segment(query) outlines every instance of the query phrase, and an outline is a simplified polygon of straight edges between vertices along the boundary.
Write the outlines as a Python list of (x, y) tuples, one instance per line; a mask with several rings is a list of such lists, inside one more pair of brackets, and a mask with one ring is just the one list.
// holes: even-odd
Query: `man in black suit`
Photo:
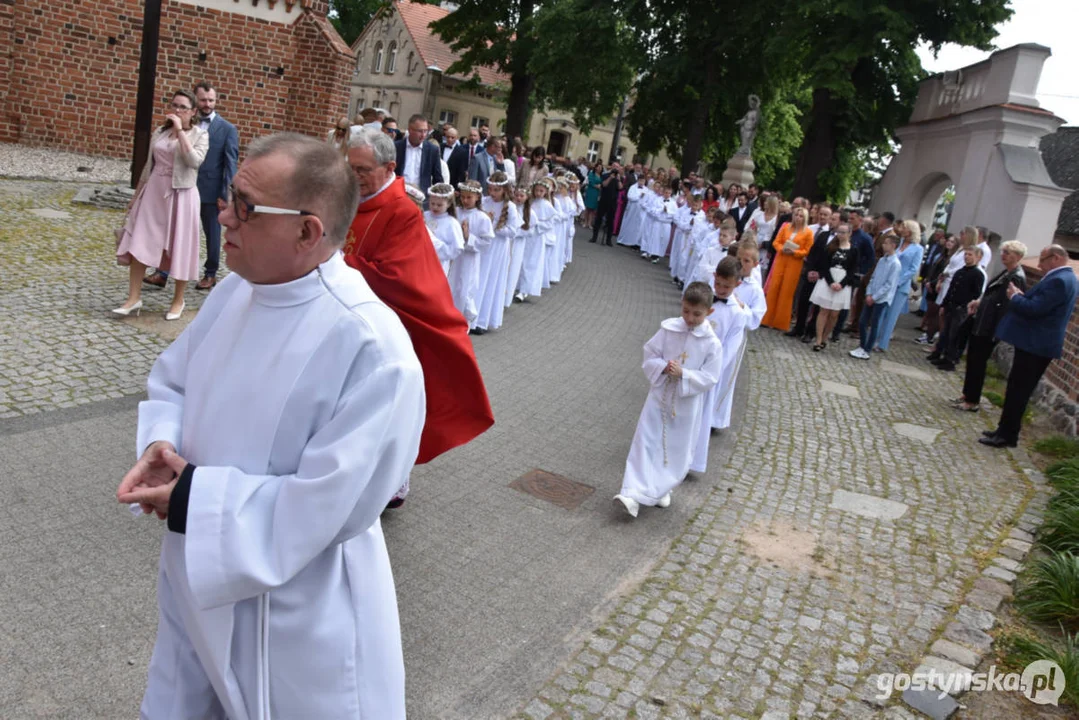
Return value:
[(467, 178), (468, 169), (470, 157), (469, 148), (466, 144), (459, 141), (458, 131), (453, 127), (447, 125), (443, 131), (444, 142), (441, 147), (442, 158), (447, 164), (450, 176), (448, 181), (454, 188)]
[(404, 177), (405, 181), (414, 185), (426, 194), (430, 186), (444, 181), (442, 174), (439, 149), (436, 145), (425, 141), (428, 127), (426, 118), (422, 115), (416, 114), (409, 119), (407, 136), (396, 142), (397, 160), (395, 174)]
[(801, 281), (797, 291), (796, 316), (795, 327), (785, 335), (792, 337), (801, 336), (804, 343), (812, 342), (815, 338), (815, 317), (810, 319), (811, 304), (810, 297), (820, 276), (827, 271), (828, 259), (827, 246), (835, 234), (835, 228), (838, 223), (830, 223), (832, 219), (832, 212), (830, 207), (822, 205), (819, 217), (820, 221), (813, 245), (805, 259)]
[(746, 192), (742, 190), (737, 197), (737, 202), (736, 206), (730, 209), (730, 216), (736, 221), (737, 235), (739, 240), (753, 211), (748, 205), (748, 196)]

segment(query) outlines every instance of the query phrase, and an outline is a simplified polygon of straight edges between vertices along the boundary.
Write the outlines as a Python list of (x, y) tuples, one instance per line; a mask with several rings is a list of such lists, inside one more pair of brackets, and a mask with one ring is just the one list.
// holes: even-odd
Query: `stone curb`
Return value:
[(997, 623), (997, 614), (1004, 601), (1013, 599), (1012, 587), (1035, 541), (1034, 535), (1041, 524), (1050, 489), (1044, 474), (1029, 467), (1032, 462), (1024, 450), (1014, 449), (1011, 456), (1023, 467), (1023, 473), (1036, 490), (1023, 514), (1001, 543), (999, 554), (990, 561), (965, 597), (954, 620), (945, 629), (941, 638), (934, 642), (915, 670), (914, 675), (924, 676), (933, 671), (945, 677), (949, 691), (945, 693), (938, 689), (905, 690), (900, 697), (906, 706), (936, 720), (947, 720), (962, 706), (956, 700), (963, 695), (969, 679), (990, 649), (994, 639), (987, 632)]

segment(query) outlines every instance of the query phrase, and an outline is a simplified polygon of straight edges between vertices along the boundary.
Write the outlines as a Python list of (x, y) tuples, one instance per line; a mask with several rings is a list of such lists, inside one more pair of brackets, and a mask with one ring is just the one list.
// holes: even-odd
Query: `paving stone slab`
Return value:
[(914, 690), (908, 689), (903, 692), (902, 699), (909, 706), (935, 720), (946, 720), (954, 714), (960, 707), (954, 698), (946, 694), (941, 697), (941, 693), (928, 690)]
[(908, 423), (894, 423), (893, 427), (897, 434), (929, 445), (933, 444), (937, 437), (942, 431), (939, 429)]
[(834, 491), (830, 508), (872, 519), (896, 520), (902, 517), (909, 509), (906, 504), (887, 499), (840, 489)]
[(856, 399), (860, 399), (861, 397), (858, 387), (828, 380), (821, 380), (820, 383), (822, 391), (844, 397)]
[(883, 371), (891, 373), (916, 380), (928, 380), (932, 377), (924, 371), (915, 367), (886, 360), (881, 360), (880, 367)]

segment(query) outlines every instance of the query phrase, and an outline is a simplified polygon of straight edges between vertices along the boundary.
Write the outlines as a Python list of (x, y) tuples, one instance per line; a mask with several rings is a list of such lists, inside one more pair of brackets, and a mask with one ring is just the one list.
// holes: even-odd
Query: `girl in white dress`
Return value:
[(454, 207), (454, 191), (451, 185), (443, 182), (430, 187), (427, 195), (429, 208), (424, 214), (425, 221), (443, 268), (448, 277), (452, 262), (459, 256), (465, 246), (464, 237)]
[(569, 185), (568, 190), (568, 196), (571, 202), (570, 209), (571, 216), (567, 228), (567, 237), (565, 245), (565, 263), (568, 264), (573, 260), (573, 244), (576, 228), (576, 221), (584, 211), (583, 200), (580, 191), (580, 181), (576, 175), (570, 174), (567, 177)]
[(515, 297), (520, 301), (524, 300), (522, 290), (524, 277), (523, 270), (524, 255), (527, 239), (527, 231), (523, 226), (524, 218), (523, 214), (525, 206), (528, 200), (528, 196), (524, 188), (518, 186), (513, 191), (513, 202), (519, 218), (522, 224), (513, 238), (508, 281), (506, 287), (505, 304), (506, 308), (510, 307)]
[(551, 284), (559, 284), (565, 264), (564, 259), (564, 249), (566, 234), (566, 225), (572, 222), (569, 213), (568, 182), (563, 178), (556, 178), (555, 183), (555, 192), (553, 202), (555, 217), (553, 232), (553, 244), (549, 245), (547, 260), (547, 272)]
[(476, 327), (480, 286), (480, 254), (490, 243), (494, 236), (493, 224), (487, 214), (478, 207), (482, 197), (482, 186), (476, 181), (470, 180), (458, 184), (460, 208), (458, 215), (465, 241), (464, 249), (453, 263), (450, 270), (449, 279), (455, 305), (462, 313), (469, 325), (470, 334), (481, 335), (486, 332)]
[(488, 196), (483, 198), (482, 209), (494, 224), (492, 241), (480, 257), (480, 294), (478, 315), (476, 325), (478, 329), (486, 331), (501, 328), (512, 253), (512, 244), (520, 226), (520, 221), (516, 208), (509, 197), (509, 180), (505, 173), (497, 171), (488, 178)]
[(525, 255), (522, 270), (522, 301), (531, 295), (540, 296), (541, 290), (550, 287), (547, 272), (546, 256), (549, 251), (549, 241), (556, 212), (547, 197), (553, 184), (548, 178), (540, 178), (534, 182), (531, 188), (531, 195), (522, 214), (523, 226), (526, 236)]

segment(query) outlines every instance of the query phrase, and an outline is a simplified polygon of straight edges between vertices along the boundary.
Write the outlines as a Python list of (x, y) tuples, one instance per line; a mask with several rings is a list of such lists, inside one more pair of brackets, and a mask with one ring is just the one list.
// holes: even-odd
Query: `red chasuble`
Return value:
[(346, 263), (361, 272), (376, 295), (396, 312), (409, 334), (423, 370), (426, 394), (426, 417), (416, 464), (422, 464), (453, 448), (468, 442), (494, 424), (493, 414), (468, 334), (467, 322), (453, 304), (450, 288), (425, 225), (422, 213), (405, 193), (403, 179), (399, 177), (381, 193), (360, 205), (347, 237), (344, 252)]

